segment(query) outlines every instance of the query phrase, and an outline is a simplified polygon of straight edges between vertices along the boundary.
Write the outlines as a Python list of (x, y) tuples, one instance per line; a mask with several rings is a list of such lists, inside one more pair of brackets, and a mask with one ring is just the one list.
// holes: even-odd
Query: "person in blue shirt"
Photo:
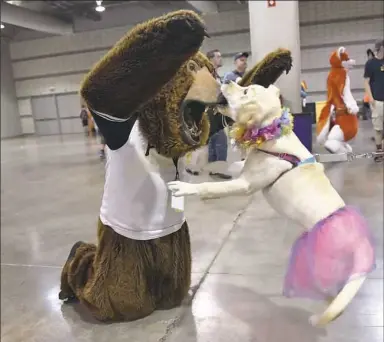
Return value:
[[(216, 133), (212, 135), (209, 141), (208, 148), (208, 162), (212, 163), (220, 161), (221, 162), (226, 162), (228, 154), (228, 139), (224, 129), (217, 131), (214, 125), (221, 124), (221, 122), (217, 123), (216, 117), (219, 118), (218, 116), (209, 112), (211, 125), (211, 130), (215, 128)], [(222, 84), (222, 80), (218, 73), (218, 69), (222, 66), (222, 59), (221, 54), (219, 50), (215, 49), (207, 53), (207, 56), (213, 65), (215, 70), (215, 77), (218, 83)], [(218, 177), (222, 179), (231, 179), (232, 177), (222, 172), (210, 172), (210, 175)]]
[[(367, 101), (370, 103), (372, 122), (375, 133), (375, 143), (377, 152), (383, 152), (383, 131), (384, 91), (384, 40), (381, 39), (375, 42), (375, 54), (374, 58), (369, 59), (365, 65), (364, 78), (365, 91), (367, 96)], [(384, 160), (383, 156), (381, 155), (375, 157), (375, 161), (380, 162)]]
[(241, 79), (243, 76), (247, 68), (247, 63), (249, 55), (247, 52), (240, 52), (235, 55), (234, 60), (235, 68), (233, 71), (229, 72), (224, 75), (223, 83), (226, 84), (230, 82), (231, 81), (238, 83)]

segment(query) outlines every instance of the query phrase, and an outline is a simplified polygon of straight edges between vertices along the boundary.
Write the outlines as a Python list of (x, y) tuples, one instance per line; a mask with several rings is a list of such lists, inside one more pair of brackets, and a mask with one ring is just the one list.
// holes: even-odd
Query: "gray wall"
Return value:
[(302, 78), (307, 81), (309, 88), (309, 101), (317, 101), (325, 99), (326, 80), (329, 69), (329, 56), (334, 49), (340, 46), (345, 46), (351, 58), (357, 60), (357, 66), (350, 73), (352, 92), (357, 101), (363, 99), (363, 79), (364, 65), (366, 61), (366, 48), (373, 48), (373, 42), (379, 38), (383, 38), (384, 26), (383, 18), (384, 14), (384, 6), (382, 1), (302, 1), (300, 5), (301, 60)]
[(9, 40), (3, 37), (1, 40), (1, 108), (1, 138), (6, 138), (18, 136), (22, 134), (22, 129), (18, 110), (18, 106), (13, 75), (12, 66), (10, 55)]
[[(103, 25), (110, 28), (100, 29), (101, 24), (76, 20), (75, 27), (78, 32), (71, 36), (59, 36), (12, 42), (11, 53), (20, 113), (22, 118), (24, 132), (34, 130), (31, 105), (31, 97), (58, 94), (76, 94), (85, 72), (135, 23), (180, 7), (183, 2), (176, 2), (170, 7), (160, 3), (154, 7), (133, 5), (109, 10), (104, 13)], [(349, 50), (351, 56), (357, 60), (358, 67), (351, 73), (353, 93), (358, 100), (362, 95), (362, 77), (366, 48), (371, 47), (374, 40), (382, 35), (384, 28), (380, 16), (384, 13), (382, 1), (308, 1), (300, 2), (300, 22), (302, 78), (306, 80), (310, 89), (310, 102), (325, 99), (326, 82), (329, 53), (342, 44)], [(250, 51), (249, 17), (247, 8), (232, 2), (224, 2), (225, 10), (217, 14), (211, 14), (204, 17), (212, 38), (205, 41), (203, 47), (204, 52), (218, 47), (224, 55), (224, 65), (221, 70), (221, 75), (233, 68), (233, 54), (239, 51)], [(274, 23), (280, 25), (284, 30), (284, 23)], [(73, 103), (69, 110), (74, 111)], [(251, 56), (249, 65), (253, 63)]]

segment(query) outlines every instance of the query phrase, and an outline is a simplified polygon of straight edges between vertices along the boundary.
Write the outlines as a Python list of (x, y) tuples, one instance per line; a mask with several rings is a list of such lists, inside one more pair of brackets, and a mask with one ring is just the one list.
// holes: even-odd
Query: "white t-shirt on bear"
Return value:
[[(145, 156), (147, 144), (139, 129), (138, 121), (136, 121), (128, 140), (122, 147), (116, 150), (108, 150), (106, 165), (106, 177), (100, 213), (100, 219), (104, 225), (108, 225), (117, 233), (131, 239), (138, 240), (149, 240), (168, 235), (180, 229), (185, 220), (184, 212), (177, 211), (171, 207), (171, 194), (167, 187), (167, 182), (175, 180), (176, 168), (172, 160), (159, 155), (151, 148), (149, 156)], [(180, 171), (185, 169), (180, 165), (179, 166)]]

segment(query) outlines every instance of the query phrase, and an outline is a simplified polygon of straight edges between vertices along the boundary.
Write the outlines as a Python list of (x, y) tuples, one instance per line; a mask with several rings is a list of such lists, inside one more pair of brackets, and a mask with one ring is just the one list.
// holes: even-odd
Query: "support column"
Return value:
[(277, 81), (276, 86), (280, 88), (283, 97), (286, 105), (290, 108), (293, 113), (302, 113), (302, 108), (300, 96), (301, 69), (300, 46), (299, 14), (298, 1), (288, 1), (278, 0), (274, 1), (275, 7), (268, 7), (268, 0), (260, 0), (258, 1), (249, 1), (250, 32), (251, 40), (252, 59), (254, 63), (260, 60), (268, 53), (278, 48), (287, 48), (292, 52), (293, 62), (293, 67), (288, 75), (284, 75)]
[(275, 84), (280, 90), (283, 97), (283, 104), (291, 109), (291, 111), (294, 115), (294, 132), (306, 148), (310, 151), (312, 150), (312, 121), (313, 113), (302, 113), (302, 104), (300, 94), (301, 72), (300, 35), (299, 18), (299, 1), (273, 0), (261, 0), (257, 1), (249, 1), (250, 32), (251, 40), (252, 59), (254, 63), (262, 59), (265, 55), (278, 48), (286, 48), (291, 51), (293, 60), (293, 67), (288, 75), (283, 74)]
[(2, 37), (1, 40), (1, 89), (1, 138), (8, 138), (22, 135), (22, 129), (20, 116), (19, 112), (12, 66), (10, 54), (10, 50), (9, 41), (6, 37)]

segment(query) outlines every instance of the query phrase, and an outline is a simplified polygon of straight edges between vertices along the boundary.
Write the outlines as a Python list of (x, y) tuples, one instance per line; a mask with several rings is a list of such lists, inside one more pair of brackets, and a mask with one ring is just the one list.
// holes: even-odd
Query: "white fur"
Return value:
[(330, 114), (327, 119), (327, 121), (320, 133), (317, 137), (317, 142), (322, 145), (326, 142), (330, 128), (330, 122), (334, 112), (334, 105), (331, 105), (330, 110)]
[(203, 168), (208, 162), (208, 145), (205, 145), (197, 150), (193, 151), (190, 156), (185, 158), (185, 163), (188, 169), (189, 168), (191, 171), (196, 172), (201, 172)]
[(328, 135), (327, 139), (324, 145), (326, 149), (333, 153), (341, 153), (345, 152), (343, 147), (344, 141), (344, 134), (339, 125), (334, 125)]
[(336, 154), (341, 153), (348, 153), (352, 152), (352, 148), (349, 144), (345, 142), (344, 138), (344, 134), (342, 130), (339, 125), (335, 125), (331, 130), (328, 136), (328, 138), (324, 144), (324, 147), (329, 151)]
[(245, 163), (245, 161), (236, 161), (229, 166), (228, 171), (230, 175), (234, 178), (239, 177), (244, 167)]
[(343, 47), (339, 47), (337, 51), (337, 55), (340, 60), (340, 58), (341, 54), (345, 52), (347, 50)]
[(222, 85), (221, 89), (223, 94), (227, 99), (230, 109), (227, 114), (235, 121), (241, 124), (250, 125), (256, 125), (261, 126), (262, 124), (266, 125), (272, 122), (276, 117), (280, 115), (281, 107), (279, 96), (280, 92), (278, 88), (272, 85), (267, 88), (258, 85), (254, 85), (249, 87), (242, 87), (232, 81), (231, 83)]
[(221, 182), (208, 182), (197, 184), (191, 184), (177, 181), (168, 183), (170, 189), (173, 193), (174, 196), (198, 195), (203, 198), (217, 198), (234, 195), (248, 195), (262, 189), (267, 186), (282, 174), (282, 173), (292, 168), (290, 163), (265, 153), (254, 150), (250, 152), (241, 173), (240, 177), (231, 181)]

